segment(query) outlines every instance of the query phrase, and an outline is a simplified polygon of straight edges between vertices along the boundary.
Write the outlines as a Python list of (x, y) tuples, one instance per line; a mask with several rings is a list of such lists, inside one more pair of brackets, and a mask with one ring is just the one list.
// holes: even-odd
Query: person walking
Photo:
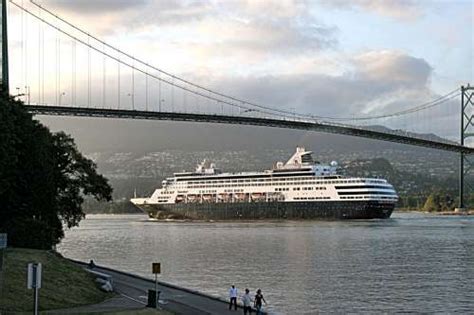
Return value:
[(260, 289), (259, 290), (258, 288), (257, 293), (255, 296), (254, 303), (254, 307), (255, 307), (257, 311), (256, 313), (257, 315), (262, 314), (261, 312), (262, 304), (262, 300), (267, 306), (267, 303), (263, 296), (263, 295)]
[(248, 288), (245, 289), (245, 294), (243, 295), (241, 299), (242, 299), (244, 315), (248, 314), (247, 313), (247, 311), (249, 315), (250, 315), (252, 310), (251, 305), (252, 300), (251, 299), (249, 292), (250, 292)]
[(230, 301), (229, 306), (229, 310), (231, 310), (232, 306), (233, 303), (234, 305), (235, 310), (237, 310), (237, 298), (238, 292), (234, 285), (233, 284), (229, 290), (229, 295)]

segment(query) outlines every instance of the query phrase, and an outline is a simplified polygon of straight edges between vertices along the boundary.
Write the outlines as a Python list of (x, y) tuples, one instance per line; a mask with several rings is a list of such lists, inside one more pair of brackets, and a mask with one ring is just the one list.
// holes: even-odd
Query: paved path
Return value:
[[(161, 291), (160, 300), (160, 306), (164, 309), (179, 314), (193, 314), (197, 315), (214, 314), (220, 314), (224, 315), (229, 314), (243, 313), (240, 308), (236, 311), (229, 311), (227, 303), (202, 295), (161, 285), (159, 285), (157, 290)], [(112, 275), (114, 284), (114, 288), (118, 293), (136, 301), (145, 307), (147, 300), (148, 289), (154, 289), (154, 282), (150, 280), (141, 279), (108, 270), (97, 268), (98, 272), (103, 272)]]
[[(145, 308), (147, 301), (148, 289), (154, 289), (154, 282), (151, 280), (125, 273), (119, 272), (108, 268), (96, 267), (93, 270), (111, 275), (112, 274), (114, 289), (120, 296), (95, 305), (85, 306), (67, 310), (60, 310), (50, 313), (74, 313), (89, 312), (112, 311)], [(227, 302), (190, 290), (164, 284), (158, 284), (158, 290), (161, 291), (160, 300), (160, 307), (165, 310), (178, 314), (187, 315), (212, 315), (243, 314), (242, 308), (239, 307), (237, 311), (229, 311)]]

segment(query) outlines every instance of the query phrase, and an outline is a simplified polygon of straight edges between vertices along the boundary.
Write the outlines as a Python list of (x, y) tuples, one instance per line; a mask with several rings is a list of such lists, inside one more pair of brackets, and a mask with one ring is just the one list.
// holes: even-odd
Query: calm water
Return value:
[(228, 287), (234, 282), (239, 289), (248, 287), (254, 292), (256, 288), (262, 288), (269, 310), (281, 314), (312, 314), (318, 312), (354, 312), (358, 313), (403, 312), (474, 312), (474, 217), (446, 217), (409, 213), (395, 214), (388, 220), (377, 220), (342, 222), (225, 223), (162, 223), (147, 221), (145, 216), (129, 215), (123, 216), (101, 215), (89, 216), (80, 226), (69, 231), (58, 250), (68, 257), (81, 260), (94, 259), (95, 263), (150, 277), (151, 262), (158, 261), (162, 263), (162, 280), (226, 298)]

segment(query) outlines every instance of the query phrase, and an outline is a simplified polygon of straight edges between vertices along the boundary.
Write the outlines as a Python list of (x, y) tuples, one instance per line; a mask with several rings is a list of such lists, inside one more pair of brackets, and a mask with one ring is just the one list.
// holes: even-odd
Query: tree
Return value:
[(437, 195), (438, 194), (433, 193), (429, 195), (424, 205), (423, 210), (424, 211), (431, 212), (438, 211), (440, 210), (439, 199)]
[(112, 190), (106, 178), (97, 173), (97, 168), (95, 164), (80, 153), (71, 137), (62, 132), (54, 133), (33, 118), (24, 107), (21, 102), (3, 98), (0, 102), (0, 232), (8, 232), (9, 244), (13, 246), (35, 248), (48, 249), (59, 243), (64, 236), (64, 224), (69, 228), (78, 225), (81, 219), (85, 216), (82, 210), (83, 196), (90, 195), (97, 199), (110, 201)]
[(423, 210), (425, 211), (432, 212), (437, 211), (435, 212), (444, 211), (450, 211), (454, 210), (455, 204), (454, 200), (451, 195), (448, 194), (444, 192), (432, 192), (428, 197), (424, 205)]

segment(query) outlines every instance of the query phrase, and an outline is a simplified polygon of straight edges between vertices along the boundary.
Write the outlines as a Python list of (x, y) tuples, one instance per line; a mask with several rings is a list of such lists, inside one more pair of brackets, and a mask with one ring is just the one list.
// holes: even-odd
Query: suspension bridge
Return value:
[[(109, 43), (73, 24), (49, 9), (34, 1), (18, 0), (2, 0), (2, 55), (1, 84), (2, 94), (7, 94), (23, 101), (31, 113), (39, 115), (73, 116), (182, 121), (248, 125), (307, 130), (369, 138), (459, 153), (459, 208), (464, 208), (465, 175), (471, 171), (470, 157), (474, 152), (474, 148), (468, 145), (469, 138), (474, 135), (473, 128), (474, 88), (468, 85), (457, 88), (443, 95), (429, 95), (431, 99), (402, 110), (381, 114), (371, 114), (347, 117), (334, 117), (315, 113), (318, 109), (331, 104), (318, 104), (312, 113), (303, 113), (288, 109), (282, 105), (269, 105), (245, 100), (175, 75), (151, 64)], [(21, 21), (13, 31), (15, 38), (19, 40), (21, 53), (10, 57), (8, 47), (8, 10), (15, 10)], [(9, 86), (13, 80), (16, 84), (15, 89)], [(9, 67), (13, 67), (15, 71), (9, 71)]]

